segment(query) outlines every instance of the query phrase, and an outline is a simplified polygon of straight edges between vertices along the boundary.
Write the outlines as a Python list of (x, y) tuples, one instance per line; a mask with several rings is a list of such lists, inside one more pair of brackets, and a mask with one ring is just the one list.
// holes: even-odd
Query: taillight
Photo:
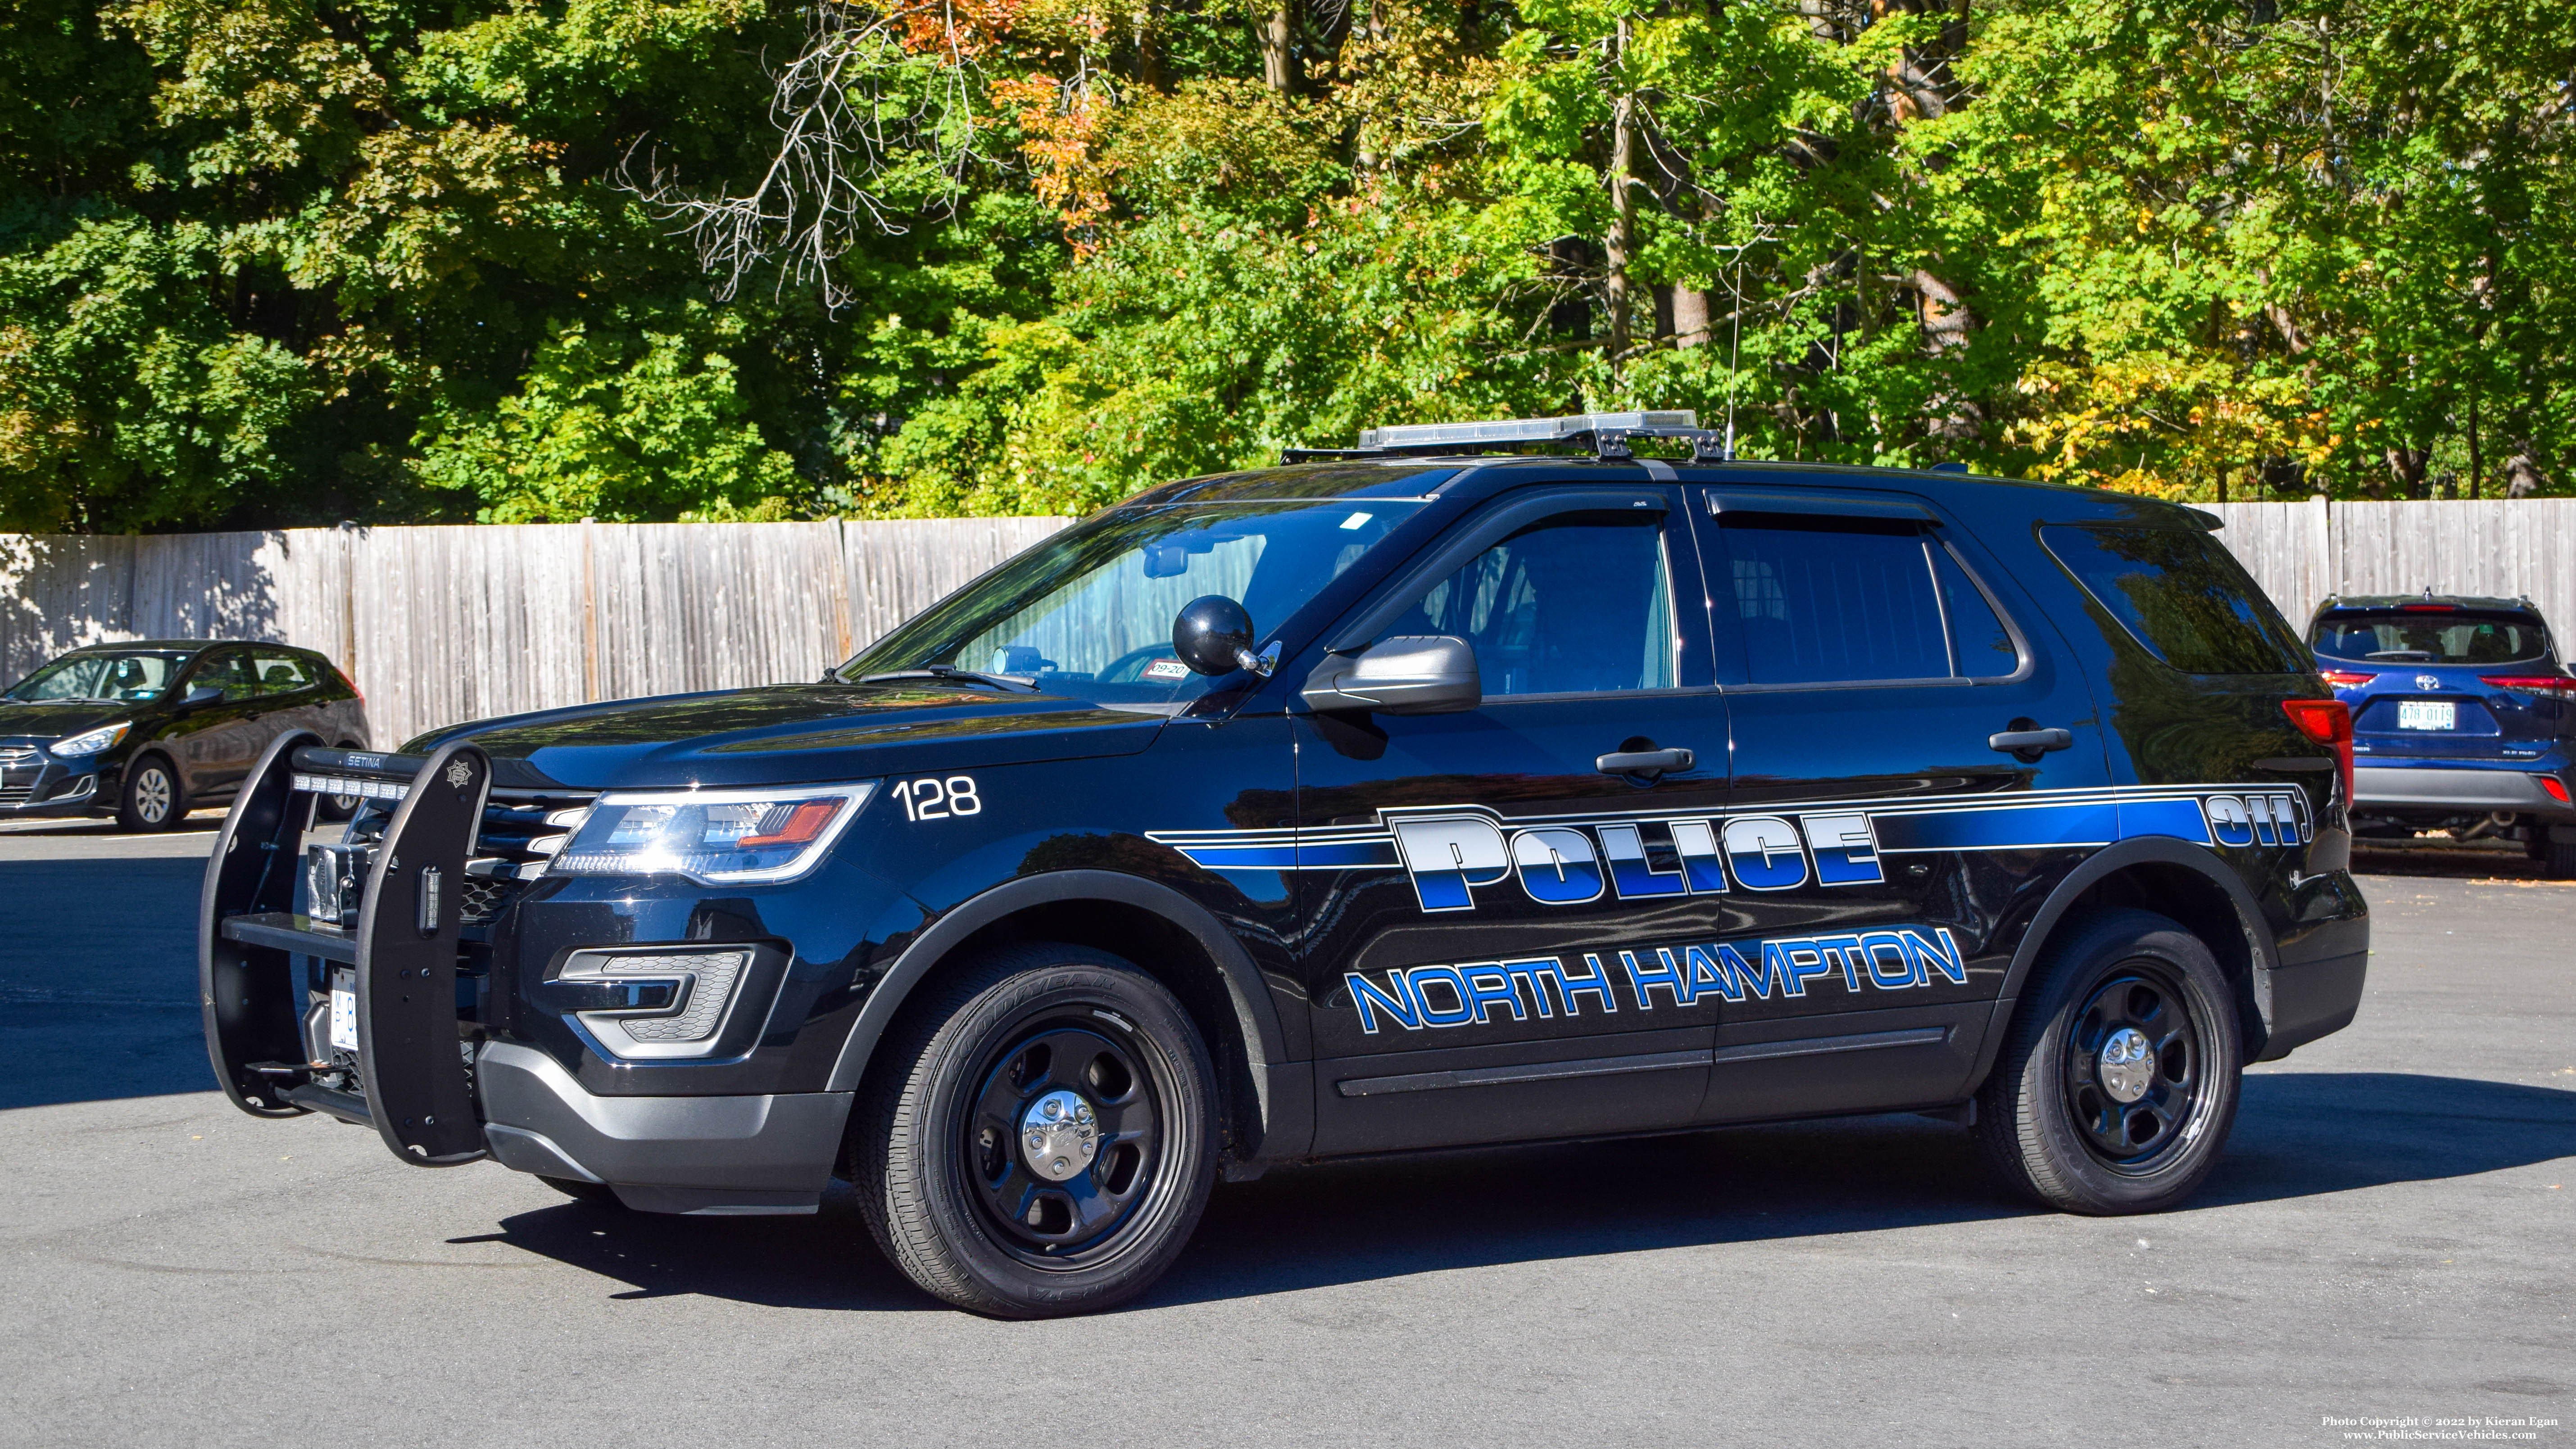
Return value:
[(2354, 688), (2368, 683), (2377, 678), (2378, 674), (2344, 671), (2327, 670), (2321, 672), (2321, 677), (2328, 685), (2337, 689)]
[(2482, 682), (2496, 688), (2551, 693), (2562, 695), (2576, 695), (2576, 677), (2561, 675), (2506, 675), (2502, 676), (2480, 676)]
[(2544, 775), (2536, 777), (2546, 792), (2562, 805), (2567, 805), (2571, 803), (2568, 787), (2557, 777)]
[(2354, 799), (2354, 763), (2352, 718), (2348, 707), (2339, 700), (2290, 699), (2283, 702), (2285, 712), (2299, 730), (2313, 740), (2333, 746), (2345, 804), (2349, 807)]

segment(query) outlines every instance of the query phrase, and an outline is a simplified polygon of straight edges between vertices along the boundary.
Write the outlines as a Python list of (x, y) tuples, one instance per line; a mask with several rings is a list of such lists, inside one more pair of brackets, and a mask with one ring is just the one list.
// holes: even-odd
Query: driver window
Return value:
[(1485, 697), (1650, 690), (1674, 688), (1676, 639), (1661, 519), (1621, 515), (1564, 515), (1530, 527), (1489, 548), (1430, 590), (1382, 634), (1449, 635), (1467, 640), (1474, 647)]

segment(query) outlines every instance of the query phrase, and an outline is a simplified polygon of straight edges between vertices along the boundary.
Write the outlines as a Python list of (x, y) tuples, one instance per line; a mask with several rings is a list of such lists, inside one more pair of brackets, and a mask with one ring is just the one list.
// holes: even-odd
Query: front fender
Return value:
[(1261, 1158), (1268, 1160), (1301, 1155), (1312, 1135), (1311, 1068), (1304, 1060), (1292, 1060), (1292, 1046), (1259, 970), (1237, 938), (1206, 908), (1168, 885), (1113, 871), (1074, 868), (1014, 879), (963, 901), (920, 931), (869, 993), (829, 1078), (828, 1091), (855, 1091), (882, 1036), (915, 986), (944, 958), (977, 931), (1012, 914), (1038, 906), (1074, 901), (1112, 901), (1150, 911), (1188, 933), (1217, 965), (1236, 1016), (1262, 1124)]

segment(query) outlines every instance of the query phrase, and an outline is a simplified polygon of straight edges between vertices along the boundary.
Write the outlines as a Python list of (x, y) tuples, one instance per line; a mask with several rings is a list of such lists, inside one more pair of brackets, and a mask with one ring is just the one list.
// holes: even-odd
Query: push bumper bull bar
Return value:
[[(425, 757), (326, 749), (317, 735), (299, 730), (272, 743), (231, 807), (207, 867), (200, 906), (199, 973), (203, 1022), (212, 1068), (231, 1102), (252, 1116), (281, 1117), (316, 1111), (373, 1127), (396, 1156), (420, 1166), (456, 1166), (488, 1155), (476, 1104), (472, 1055), (459, 1027), (456, 998), (461, 887), (490, 793), (490, 763), (479, 749), (459, 741)], [(302, 841), (316, 796), (352, 794), (398, 802), (373, 862), (355, 925), (316, 920), (295, 910)], [(348, 965), (354, 977), (358, 1075), (363, 1093), (325, 1086), (307, 1034), (292, 959), (300, 955)]]

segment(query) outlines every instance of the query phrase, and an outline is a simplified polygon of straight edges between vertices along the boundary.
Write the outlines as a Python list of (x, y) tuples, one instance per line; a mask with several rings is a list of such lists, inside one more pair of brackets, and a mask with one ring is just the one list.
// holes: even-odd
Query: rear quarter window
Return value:
[(2136, 641), (2170, 666), (2190, 674), (2280, 674), (2305, 672), (2312, 666), (2306, 650), (2231, 554), (2208, 534), (2184, 529), (2050, 525), (2041, 530), (2049, 551)]

